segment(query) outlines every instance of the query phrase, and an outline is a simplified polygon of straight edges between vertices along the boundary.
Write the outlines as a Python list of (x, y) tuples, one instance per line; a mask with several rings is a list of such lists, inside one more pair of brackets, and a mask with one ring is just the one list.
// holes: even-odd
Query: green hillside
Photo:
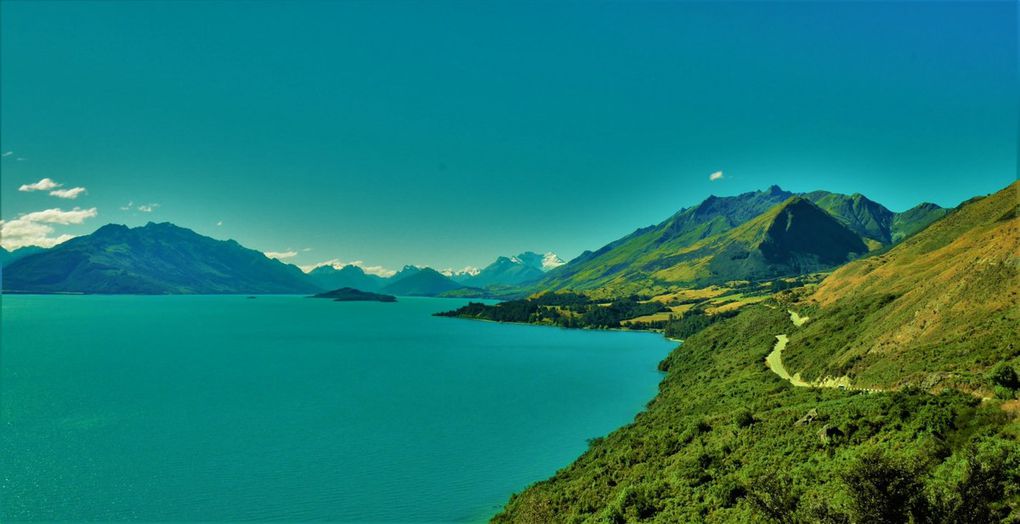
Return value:
[(1020, 517), (1020, 425), (1000, 401), (981, 402), (978, 398), (951, 390), (937, 396), (918, 390), (871, 394), (828, 389), (795, 388), (766, 369), (763, 362), (776, 341), (775, 335), (793, 330), (782, 304), (750, 306), (734, 318), (713, 325), (688, 339), (662, 363), (667, 373), (657, 396), (633, 422), (603, 438), (592, 439), (589, 449), (577, 461), (513, 497), (493, 523), (707, 522), (712, 523), (780, 522), (785, 523), (997, 522)]
[(969, 202), (939, 221), (881, 255), (853, 262), (832, 273), (799, 307), (817, 319), (792, 336), (784, 360), (807, 379), (846, 376), (862, 386), (911, 384), (928, 388), (953, 386), (991, 395), (992, 385), (985, 380), (985, 373), (998, 362), (1020, 365), (1020, 346), (1017, 342), (1017, 328), (1020, 324), (1018, 254), (1020, 243), (1020, 221), (1017, 217), (1017, 183), (995, 194)]
[(948, 214), (950, 210), (941, 207), (935, 204), (926, 202), (912, 208), (904, 212), (896, 214), (892, 222), (893, 241), (897, 242), (918, 232), (926, 227), (933, 222)]
[[(493, 522), (664, 522), (899, 523), (1019, 522), (1020, 514), (1020, 350), (1016, 343), (1020, 222), (1017, 217), (1017, 182), (996, 194), (971, 201), (886, 252), (842, 266), (817, 285), (776, 293), (771, 299), (744, 307), (732, 318), (703, 323), (660, 366), (667, 374), (655, 398), (634, 422), (603, 438), (592, 439), (589, 450), (571, 465), (513, 497)], [(730, 238), (758, 239), (763, 230), (752, 223), (734, 229)], [(769, 224), (782, 224), (784, 211), (774, 212)], [(765, 362), (778, 354), (780, 371)]]

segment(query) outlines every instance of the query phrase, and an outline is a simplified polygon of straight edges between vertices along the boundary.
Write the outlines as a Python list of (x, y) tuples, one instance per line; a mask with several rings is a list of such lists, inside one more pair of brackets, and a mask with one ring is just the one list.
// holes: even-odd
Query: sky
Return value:
[(334, 259), (379, 268), (484, 266), (496, 257), (531, 250), (571, 258), (715, 195), (733, 195), (777, 184), (790, 191), (859, 192), (899, 212), (925, 200), (951, 207), (972, 196), (997, 191), (1017, 178), (1017, 2), (361, 2), (25, 2), (0, 2), (0, 206), (4, 244), (52, 243), (116, 222), (133, 226), (167, 221), (306, 265)]

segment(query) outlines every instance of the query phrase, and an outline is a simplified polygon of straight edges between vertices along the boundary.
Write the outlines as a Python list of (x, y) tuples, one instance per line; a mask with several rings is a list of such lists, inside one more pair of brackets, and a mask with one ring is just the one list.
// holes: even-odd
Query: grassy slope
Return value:
[(1015, 336), (1020, 320), (1018, 301), (1018, 247), (1020, 243), (1020, 220), (1016, 216), (1017, 183), (993, 195), (973, 201), (882, 255), (850, 263), (830, 275), (802, 305), (816, 320), (791, 337), (790, 350), (783, 355), (787, 366), (808, 378), (849, 375), (856, 384), (891, 386), (913, 384), (927, 389), (950, 386), (991, 394), (983, 375), (990, 366), (1002, 361), (1020, 364), (1020, 347)]
[[(949, 522), (961, 518), (965, 508), (980, 507), (1020, 517), (1017, 497), (1020, 427), (996, 402), (981, 403), (973, 397), (953, 392), (937, 396), (915, 391), (875, 394), (794, 388), (766, 370), (763, 361), (775, 341), (774, 335), (793, 330), (783, 309), (756, 305), (730, 320), (716, 324), (689, 339), (664, 362), (668, 372), (657, 397), (633, 423), (593, 443), (584, 456), (552, 477), (514, 496), (494, 522), (728, 522), (773, 521), (772, 512), (788, 522), (817, 522), (882, 521), (868, 516), (868, 511), (911, 511), (936, 515), (931, 520)], [(915, 481), (905, 492), (926, 495), (917, 500), (873, 494), (868, 482), (888, 477), (902, 484)], [(987, 469), (984, 495), (969, 492), (960, 486)], [(826, 425), (842, 432), (825, 444), (818, 434)], [(795, 423), (812, 409), (818, 417), (808, 425)], [(876, 464), (890, 466), (875, 473), (871, 468)]]

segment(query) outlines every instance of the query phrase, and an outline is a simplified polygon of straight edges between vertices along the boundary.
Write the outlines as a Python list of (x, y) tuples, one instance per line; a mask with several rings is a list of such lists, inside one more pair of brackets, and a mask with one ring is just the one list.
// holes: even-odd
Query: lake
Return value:
[(655, 394), (661, 377), (655, 366), (675, 345), (656, 334), (573, 330), (434, 317), (430, 314), (462, 306), (467, 300), (402, 298), (396, 303), (343, 303), (289, 296), (31, 296), (3, 295), (0, 343), (0, 411), (2, 418), (0, 520), (126, 520), (164, 521), (291, 520), (446, 522), (482, 522), (498, 511), (510, 495), (568, 465), (586, 449), (586, 439), (604, 435), (629, 422)]

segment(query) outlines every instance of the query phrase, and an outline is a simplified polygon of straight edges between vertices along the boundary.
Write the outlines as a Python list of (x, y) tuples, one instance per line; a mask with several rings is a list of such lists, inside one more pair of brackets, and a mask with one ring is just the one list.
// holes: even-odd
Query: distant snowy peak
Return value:
[(544, 254), (545, 255), (529, 251), (507, 259), (511, 262), (535, 268), (544, 272), (564, 264), (565, 262), (552, 252), (548, 252)]
[(472, 266), (467, 266), (459, 270), (455, 270), (451, 268), (444, 269), (439, 272), (448, 277), (454, 277), (475, 276), (479, 274), (481, 270), (479, 268)]
[(565, 261), (561, 259), (558, 255), (553, 252), (546, 252), (543, 256), (541, 267), (542, 271), (548, 271), (557, 267), (564, 265)]

